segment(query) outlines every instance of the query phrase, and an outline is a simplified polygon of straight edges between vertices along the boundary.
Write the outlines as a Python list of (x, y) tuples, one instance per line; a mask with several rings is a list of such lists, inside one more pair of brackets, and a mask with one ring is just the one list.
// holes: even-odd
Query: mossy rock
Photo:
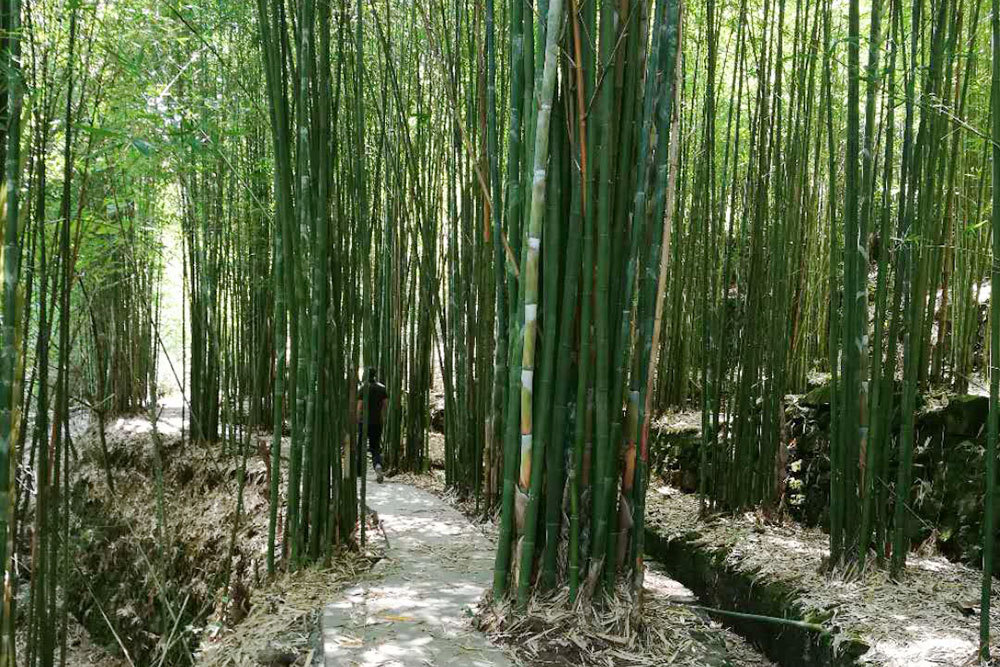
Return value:
[(831, 393), (831, 387), (830, 383), (825, 383), (811, 390), (800, 399), (799, 403), (804, 406), (817, 408), (830, 405)]
[(853, 636), (839, 637), (839, 641), (835, 641), (835, 651), (837, 656), (849, 662), (853, 662), (861, 657), (871, 649), (870, 645), (858, 637)]

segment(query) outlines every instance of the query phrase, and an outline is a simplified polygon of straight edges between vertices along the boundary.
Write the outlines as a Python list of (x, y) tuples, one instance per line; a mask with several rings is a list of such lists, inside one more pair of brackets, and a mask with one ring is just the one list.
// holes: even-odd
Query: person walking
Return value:
[[(366, 423), (367, 429), (368, 450), (371, 454), (377, 482), (382, 484), (383, 478), (381, 447), (381, 438), (388, 407), (388, 393), (384, 384), (378, 382), (375, 368), (367, 368), (367, 381), (359, 393), (357, 412), (359, 416), (359, 449), (358, 466), (360, 475), (363, 469), (362, 462), (363, 452), (362, 445)], [(364, 403), (366, 399), (368, 403), (367, 414), (364, 413)]]

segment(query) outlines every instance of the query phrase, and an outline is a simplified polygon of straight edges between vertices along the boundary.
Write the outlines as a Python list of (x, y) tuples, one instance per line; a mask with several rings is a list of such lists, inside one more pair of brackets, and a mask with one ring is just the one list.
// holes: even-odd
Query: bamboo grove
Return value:
[[(931, 392), (990, 391), (984, 470), (967, 471), (984, 494), (982, 631), (985, 658), (994, 555), (999, 375), (1000, 315), (990, 306), (991, 284), (1000, 278), (1000, 101), (998, 0), (704, 0), (543, 0), (531, 1), (260, 0), (250, 3), (6, 0), (0, 9), (0, 152), (4, 166), (2, 352), (0, 356), (0, 557), (6, 577), (0, 617), (0, 665), (64, 663), (77, 569), (72, 501), (79, 452), (70, 426), (80, 414), (99, 424), (104, 482), (113, 493), (117, 480), (103, 439), (105, 422), (121, 414), (146, 412), (155, 429), (164, 393), (180, 394), (190, 439), (242, 462), (231, 535), (244, 517), (243, 485), (249, 459), (266, 463), (269, 504), (266, 569), (270, 575), (329, 561), (337, 550), (366, 548), (367, 464), (356, 404), (367, 414), (364, 369), (373, 368), (391, 396), (382, 439), (387, 472), (426, 472), (432, 464), (432, 407), (443, 405), (444, 474), (449, 486), (499, 523), (492, 596), (518, 604), (566, 587), (576, 604), (598, 604), (620, 588), (638, 598), (643, 582), (644, 518), (653, 421), (669, 408), (700, 412), (698, 490), (704, 515), (753, 509), (775, 518), (785, 510), (788, 454), (787, 397), (825, 386), (830, 400), (830, 577), (882, 566), (905, 585), (908, 509), (915, 495), (916, 412)], [(159, 480), (149, 567), (154, 576), (168, 568), (161, 453), (154, 445)], [(163, 590), (156, 622), (165, 637), (179, 617), (171, 590)], [(162, 642), (162, 664), (182, 663), (193, 647)], [(179, 302), (180, 323), (163, 315)]]
[[(531, 593), (537, 552), (542, 588), (557, 584), (564, 531), (569, 542), (565, 570), (572, 597), (614, 584), (621, 569), (642, 578), (642, 515), (647, 460), (648, 404), (660, 276), (670, 238), (667, 196), (671, 126), (674, 117), (680, 18), (678, 3), (638, 4), (618, 24), (626, 30), (616, 35), (616, 5), (565, 7), (555, 0), (537, 16), (516, 6), (511, 14), (511, 106), (508, 137), (508, 181), (504, 222), (520, 264), (515, 285), (508, 281), (507, 316), (508, 381), (502, 438), (504, 451), (502, 508), (494, 587), (497, 598), (510, 586), (523, 606)], [(563, 531), (564, 499), (568, 495), (568, 530)], [(579, 36), (600, 35), (596, 44)]]

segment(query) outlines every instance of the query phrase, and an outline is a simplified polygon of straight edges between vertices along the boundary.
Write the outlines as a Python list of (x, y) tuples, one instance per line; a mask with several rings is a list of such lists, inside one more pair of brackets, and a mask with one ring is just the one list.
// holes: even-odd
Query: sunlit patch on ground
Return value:
[(372, 572), (378, 577), (347, 590), (342, 598), (327, 606), (323, 615), (323, 649), (327, 665), (348, 665), (390, 667), (438, 665), (445, 667), (504, 667), (509, 664), (502, 652), (488, 644), (471, 626), (472, 609), (491, 579), (492, 545), (462, 515), (431, 494), (408, 485), (391, 482), (379, 485), (369, 478), (367, 505), (377, 513), (389, 542), (384, 557)]

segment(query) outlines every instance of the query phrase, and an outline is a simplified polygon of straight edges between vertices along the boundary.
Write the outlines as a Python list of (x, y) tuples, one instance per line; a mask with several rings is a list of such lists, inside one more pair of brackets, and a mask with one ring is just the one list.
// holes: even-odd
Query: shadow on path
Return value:
[(463, 515), (430, 493), (408, 485), (391, 483), (377, 484), (372, 476), (368, 481), (368, 505), (380, 515), (390, 544), (385, 557), (375, 568), (382, 576), (345, 591), (343, 598), (325, 607), (322, 622), (324, 654), (326, 667), (438, 667), (508, 667), (511, 663), (470, 625), (475, 605), (492, 578), (493, 546)]

